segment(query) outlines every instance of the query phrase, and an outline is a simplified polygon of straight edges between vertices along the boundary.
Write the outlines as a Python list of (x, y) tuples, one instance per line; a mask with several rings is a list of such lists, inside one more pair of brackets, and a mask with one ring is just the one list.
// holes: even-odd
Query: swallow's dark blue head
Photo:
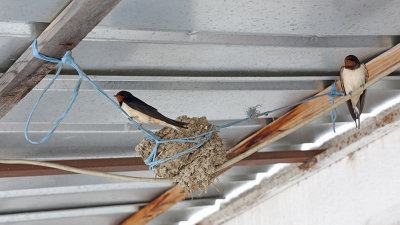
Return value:
[(130, 98), (134, 96), (129, 92), (127, 91), (121, 91), (119, 92), (115, 95), (113, 96), (116, 97), (118, 102), (120, 103), (126, 98)]
[(345, 68), (350, 69), (355, 69), (359, 67), (360, 66), (360, 62), (358, 58), (356, 56), (352, 55), (348, 55), (345, 59), (344, 61), (345, 63)]

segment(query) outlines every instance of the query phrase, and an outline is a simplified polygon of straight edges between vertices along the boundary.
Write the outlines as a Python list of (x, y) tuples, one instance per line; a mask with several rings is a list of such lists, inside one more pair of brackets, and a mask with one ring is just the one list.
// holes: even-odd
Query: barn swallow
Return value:
[(186, 128), (187, 123), (170, 119), (160, 113), (159, 113), (157, 109), (149, 105), (137, 98), (127, 91), (121, 91), (114, 95), (119, 103), (120, 107), (135, 121), (140, 124), (147, 123), (151, 123), (169, 127), (176, 129), (178, 127), (182, 128)]
[[(365, 64), (360, 63), (357, 57), (353, 55), (349, 55), (345, 58), (344, 63), (345, 65), (341, 67), (340, 75), (341, 87), (342, 85), (342, 90), (346, 95), (350, 94), (354, 91), (365, 85), (368, 80), (369, 76), (368, 70), (366, 68)], [(360, 94), (354, 95), (351, 99), (347, 101), (347, 105), (351, 115), (356, 124), (356, 128), (360, 129), (360, 116), (362, 112), (364, 105), (366, 93), (366, 89)]]

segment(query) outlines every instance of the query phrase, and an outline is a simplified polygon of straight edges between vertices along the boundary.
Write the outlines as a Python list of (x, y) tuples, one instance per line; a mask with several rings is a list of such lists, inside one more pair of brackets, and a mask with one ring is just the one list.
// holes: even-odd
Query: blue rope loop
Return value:
[(65, 117), (71, 108), (77, 97), (82, 80), (82, 78), (79, 79), (75, 87), (73, 96), (66, 109), (62, 114), (48, 133), (45, 137), (38, 141), (34, 141), (29, 138), (28, 133), (29, 124), (34, 112), (39, 104), (40, 101), (45, 93), (52, 85), (59, 75), (64, 63), (70, 64), (71, 60), (73, 61), (71, 55), (71, 51), (67, 51), (60, 61), (59, 59), (48, 57), (39, 53), (38, 52), (36, 38), (32, 45), (33, 52), (33, 56), (50, 62), (59, 63), (59, 67), (53, 79), (45, 88), (41, 93), (38, 98), (30, 114), (29, 114), (25, 128), (25, 137), (30, 143), (35, 144), (39, 144), (45, 142), (53, 133), (59, 125), (60, 123)]
[[(153, 140), (159, 139), (159, 137), (152, 132), (144, 128), (130, 117), (123, 109), (98, 87), (94, 83), (79, 67), (75, 62), (71, 54), (71, 51), (67, 51), (64, 56), (60, 59), (58, 59), (46, 56), (38, 52), (37, 44), (37, 40), (35, 39), (32, 44), (33, 54), (34, 57), (50, 62), (59, 63), (59, 66), (55, 75), (49, 84), (45, 88), (41, 93), (34, 106), (27, 120), (27, 123), (25, 129), (25, 137), (30, 143), (34, 144), (38, 144), (42, 143), (48, 139), (53, 133), (67, 114), (71, 108), (79, 92), (80, 86), (83, 78), (86, 80), (98, 91), (110, 102), (118, 109), (122, 112), (125, 117), (127, 118), (146, 134), (148, 139)], [(64, 113), (60, 117), (52, 128), (45, 137), (38, 141), (34, 141), (29, 138), (28, 133), (28, 129), (32, 116), (38, 105), (41, 99), (46, 92), (58, 77), (61, 71), (64, 64), (68, 64), (72, 66), (78, 73), (79, 77), (77, 84), (74, 90), (73, 96)]]
[[(40, 144), (47, 140), (53, 133), (70, 110), (78, 95), (81, 83), (84, 78), (87, 81), (111, 103), (119, 110), (120, 110), (125, 117), (147, 135), (147, 140), (155, 141), (155, 145), (150, 155), (144, 162), (152, 169), (157, 165), (189, 153), (200, 147), (211, 138), (213, 132), (218, 132), (220, 129), (232, 126), (241, 122), (254, 119), (261, 116), (265, 116), (271, 113), (296, 106), (303, 103), (320, 97), (327, 96), (331, 97), (331, 103), (334, 104), (334, 97), (337, 95), (344, 95), (342, 92), (338, 92), (334, 82), (330, 90), (325, 94), (314, 96), (295, 103), (272, 110), (261, 113), (257, 113), (255, 109), (248, 112), (248, 117), (243, 119), (219, 126), (215, 126), (211, 125), (209, 131), (192, 137), (167, 140), (162, 139), (152, 132), (144, 128), (134, 120), (114, 101), (98, 87), (94, 83), (79, 67), (75, 62), (71, 54), (71, 51), (67, 51), (61, 59), (58, 59), (46, 56), (38, 52), (37, 45), (37, 40), (35, 39), (32, 44), (33, 54), (34, 57), (47, 61), (60, 64), (55, 75), (51, 81), (40, 94), (29, 116), (28, 117), (25, 129), (25, 137), (31, 144)], [(28, 130), (31, 118), (39, 103), (43, 96), (58, 77), (64, 64), (69, 64), (78, 72), (79, 78), (73, 92), (73, 96), (65, 110), (45, 137), (38, 141), (31, 140), (28, 135)], [(194, 146), (171, 157), (163, 159), (156, 160), (158, 146), (162, 143), (166, 143), (168, 142), (184, 142), (197, 143)], [(331, 111), (331, 116), (334, 133), (335, 131), (336, 109)]]

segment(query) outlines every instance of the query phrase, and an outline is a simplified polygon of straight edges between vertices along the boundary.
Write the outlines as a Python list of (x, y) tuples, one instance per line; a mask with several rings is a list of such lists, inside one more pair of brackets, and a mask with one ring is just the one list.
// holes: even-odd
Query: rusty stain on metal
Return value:
[(318, 160), (316, 157), (313, 157), (307, 160), (302, 164), (299, 167), (300, 169), (305, 170), (311, 169), (313, 167), (317, 164)]

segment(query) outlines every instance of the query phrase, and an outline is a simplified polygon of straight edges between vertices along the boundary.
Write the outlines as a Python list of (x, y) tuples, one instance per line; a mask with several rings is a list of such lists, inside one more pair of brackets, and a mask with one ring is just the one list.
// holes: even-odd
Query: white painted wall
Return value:
[(320, 224), (327, 225), (333, 224), (354, 225), (360, 224), (373, 225), (400, 225), (400, 127), (341, 160), (303, 180), (238, 216), (225, 223), (227, 225), (259, 225), (268, 224), (277, 225), (281, 224), (312, 225)]

